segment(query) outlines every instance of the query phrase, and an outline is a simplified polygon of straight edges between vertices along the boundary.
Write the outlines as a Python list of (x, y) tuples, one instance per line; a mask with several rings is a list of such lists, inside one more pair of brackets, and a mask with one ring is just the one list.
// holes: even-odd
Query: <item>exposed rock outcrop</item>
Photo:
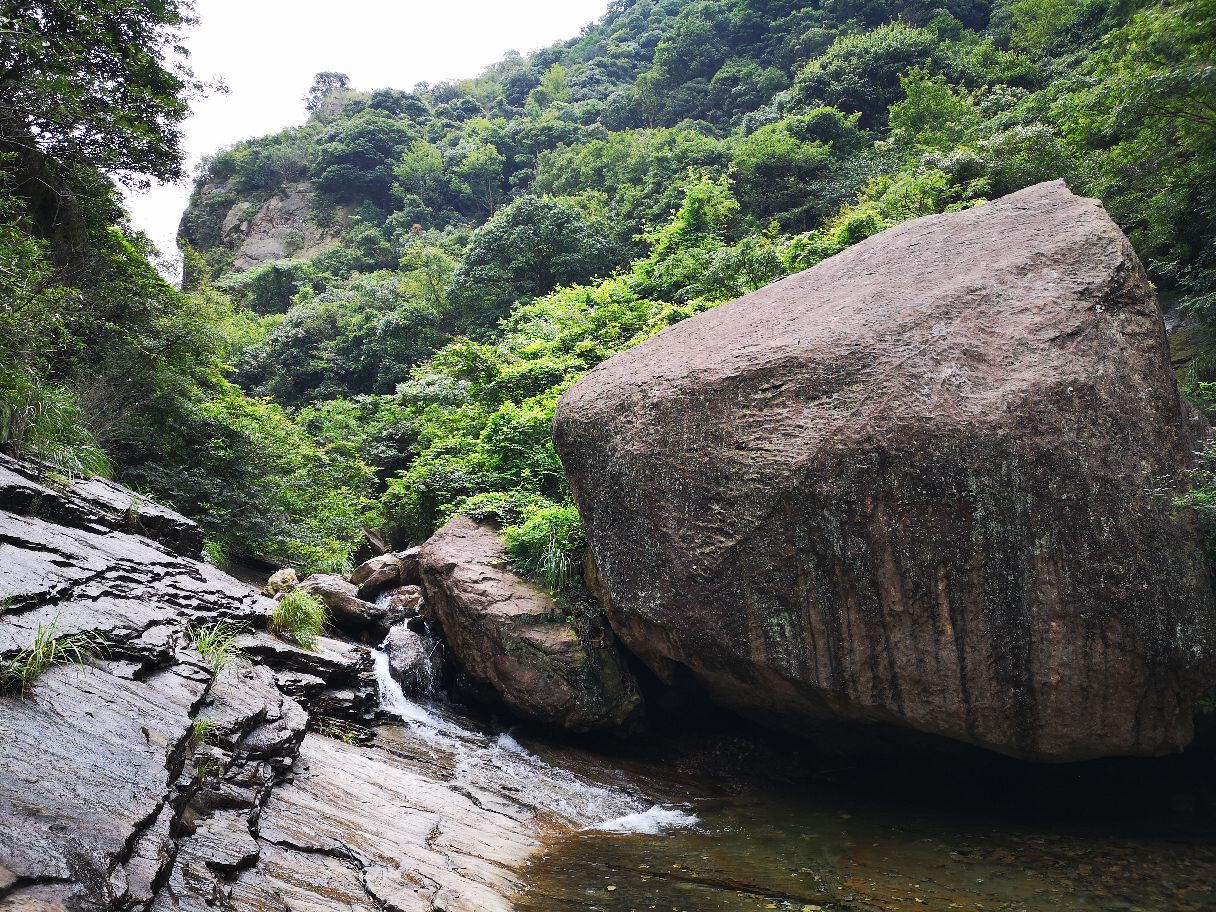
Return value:
[(599, 617), (569, 621), (546, 592), (515, 574), (507, 564), (503, 543), (496, 531), (459, 516), (448, 523), (423, 546), (420, 563), (428, 605), (440, 621), (453, 656), (476, 682), (492, 687), (507, 706), (524, 718), (576, 732), (624, 729), (636, 723), (641, 711), (641, 695), (611, 632)]
[[(212, 912), (228, 910), (507, 910), (518, 883), (513, 871), (536, 846), (538, 807), (502, 788), (450, 779), (453, 764), (434, 760), (435, 746), (403, 726), (381, 728), (372, 657), (366, 647), (323, 636), (311, 651), (272, 637), (263, 630), (274, 602), (214, 568), (173, 551), (198, 531), (189, 520), (167, 511), (144, 531), (165, 535), (166, 545), (134, 533), (115, 500), (123, 491), (108, 483), (58, 484), (29, 467), (0, 459), (0, 671), (28, 653), (38, 637), (87, 635), (97, 655), (84, 663), (54, 664), (31, 677), (22, 691), (6, 673), (0, 686), (0, 908), (53, 912)], [(221, 622), (244, 629), (225, 663), (195, 650), (190, 634)]]
[(334, 245), (349, 222), (350, 208), (345, 206), (337, 210), (330, 225), (319, 224), (313, 213), (314, 190), (308, 181), (285, 184), (272, 194), (249, 198), (247, 193), (233, 189), (229, 182), (207, 184), (197, 189), (179, 227), (179, 238), (199, 251), (219, 247), (232, 251), (234, 269), (246, 270), (263, 264), (290, 258), (309, 259)]
[(1076, 197), (1060, 182), (1036, 186), (966, 212), (919, 219), (882, 233), (808, 270), (677, 325), (597, 367), (559, 400), (554, 435), (587, 529), (613, 626), (624, 643), (662, 676), (684, 664), (721, 704), (796, 732), (833, 720), (892, 723), (1029, 758), (1054, 760), (1177, 751), (1192, 738), (1191, 703), (1216, 677), (1216, 620), (1207, 564), (1191, 518), (1171, 504), (1200, 429), (1175, 387), (1156, 298), (1129, 243), (1096, 201)]
[(161, 543), (177, 554), (189, 557), (199, 557), (203, 543), (203, 533), (196, 524), (145, 496), (137, 494), (113, 482), (101, 478), (73, 479), (54, 483), (36, 467), (0, 454), (0, 509), (16, 514), (44, 518), (52, 522), (92, 531), (125, 531), (145, 536)]

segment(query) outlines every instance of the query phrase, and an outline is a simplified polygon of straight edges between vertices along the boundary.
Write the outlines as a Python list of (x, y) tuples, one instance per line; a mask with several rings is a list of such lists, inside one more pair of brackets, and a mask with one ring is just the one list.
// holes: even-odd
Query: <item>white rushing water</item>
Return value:
[(698, 818), (684, 810), (661, 806), (624, 790), (592, 783), (567, 770), (551, 765), (532, 753), (508, 733), (488, 736), (444, 717), (434, 705), (416, 701), (406, 694), (391, 672), (388, 656), (382, 649), (373, 650), (382, 708), (396, 716), (417, 735), (455, 757), (453, 775), (457, 782), (476, 788), (488, 788), (504, 794), (516, 794), (577, 828), (622, 833), (657, 833), (665, 829), (694, 826)]

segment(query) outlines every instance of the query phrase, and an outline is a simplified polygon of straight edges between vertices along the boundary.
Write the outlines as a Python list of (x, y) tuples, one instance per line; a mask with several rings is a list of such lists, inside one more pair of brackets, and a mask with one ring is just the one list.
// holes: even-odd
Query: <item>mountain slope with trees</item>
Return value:
[[(1188, 387), (1199, 402), (1212, 400), (1205, 371), (1216, 304), (1216, 4), (1209, 0), (1037, 0), (813, 3), (796, 0), (620, 0), (578, 37), (526, 56), (512, 53), (474, 79), (358, 92), (341, 73), (320, 73), (308, 95), (310, 117), (302, 126), (222, 150), (205, 163), (180, 230), (187, 264), (184, 294), (161, 283), (116, 206), (95, 206), (94, 246), (123, 242), (122, 274), (146, 283), (130, 300), (162, 302), (155, 314), (117, 313), (87, 323), (112, 327), (131, 351), (156, 353), (154, 373), (112, 359), (107, 342), (73, 328), (63, 356), (44, 361), (29, 342), (9, 357), (26, 376), (79, 402), (123, 402), (100, 384), (99, 363), (146, 382), (118, 411), (124, 432), (111, 431), (101, 407), (61, 411), (54, 429), (7, 431), (11, 448), (105, 456), (119, 475), (202, 520), (216, 550), (311, 566), (342, 564), (364, 526), (401, 539), (421, 539), (454, 512), (497, 518), (519, 559), (559, 588), (576, 582), (581, 532), (548, 432), (556, 397), (590, 367), (681, 318), (805, 267), (907, 218), (969, 206), (1047, 179), (1065, 178), (1074, 191), (1100, 197), (1143, 256), (1165, 302), (1190, 317)], [(37, 206), (17, 191), (23, 174), (9, 158), (9, 256), (52, 314), (58, 295), (82, 293), (49, 252), (63, 228), (38, 224)], [(265, 206), (289, 196), (309, 201), (305, 222), (281, 234), (285, 257), (234, 269), (243, 231)], [(158, 84), (172, 125), (194, 82)], [(77, 167), (103, 188), (116, 163), (96, 160)], [(55, 320), (34, 315), (14, 338), (37, 339)], [(153, 151), (135, 127), (130, 144)]]

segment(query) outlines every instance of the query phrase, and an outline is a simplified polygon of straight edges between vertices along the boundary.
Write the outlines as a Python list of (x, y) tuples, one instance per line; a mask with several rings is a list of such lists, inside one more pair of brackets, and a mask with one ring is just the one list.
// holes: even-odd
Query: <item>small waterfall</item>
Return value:
[(394, 676), (384, 647), (373, 651), (383, 709), (400, 719), (418, 736), (453, 757), (453, 776), (460, 783), (474, 789), (490, 788), (499, 793), (513, 795), (577, 828), (611, 831), (656, 833), (663, 829), (696, 825), (697, 817), (683, 810), (659, 806), (623, 790), (591, 783), (569, 771), (553, 766), (526, 749), (507, 732), (490, 737), (447, 718), (441, 704), (410, 698)]

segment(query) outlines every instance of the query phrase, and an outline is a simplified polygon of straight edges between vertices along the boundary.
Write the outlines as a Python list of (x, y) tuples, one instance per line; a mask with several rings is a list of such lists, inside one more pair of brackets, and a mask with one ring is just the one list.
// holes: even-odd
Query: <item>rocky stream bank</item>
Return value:
[[(1138, 260), (1101, 208), (1049, 183), (967, 212), (913, 221), (749, 297), (683, 322), (592, 372), (561, 399), (554, 431), (588, 534), (588, 611), (571, 613), (510, 568), (495, 530), (458, 516), (422, 546), (374, 557), (348, 576), (275, 574), (265, 594), (201, 560), (202, 534), (192, 521), (106, 480), (66, 479), (0, 455), (0, 910), (79, 912), (605, 910), (888, 912), (900, 909), (1111, 912), (1216, 909), (1216, 811), (1204, 749), (1172, 757), (1192, 741), (1195, 700), (1216, 683), (1216, 608), (1195, 518), (1172, 505), (1206, 427), (1181, 398), (1171, 376), (1161, 315)], [(299, 588), (326, 604), (330, 627), (308, 646), (270, 630), (277, 599)], [(854, 741), (884, 744), (884, 766), (842, 749)], [(1143, 759), (1033, 766), (1111, 756)]]

